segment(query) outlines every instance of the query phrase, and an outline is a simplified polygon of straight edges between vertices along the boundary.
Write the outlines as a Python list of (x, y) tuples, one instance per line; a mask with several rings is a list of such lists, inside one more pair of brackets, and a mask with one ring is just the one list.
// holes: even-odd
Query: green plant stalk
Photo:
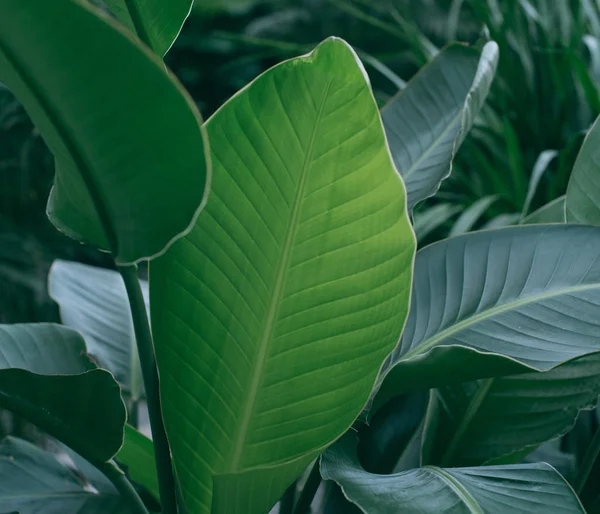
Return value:
[(592, 440), (587, 450), (580, 468), (579, 472), (574, 480), (573, 487), (578, 495), (580, 495), (588, 479), (590, 473), (600, 453), (600, 426), (596, 431)]
[(312, 502), (321, 482), (321, 476), (319, 466), (319, 458), (313, 465), (313, 466), (305, 483), (299, 498), (293, 511), (293, 514), (309, 514)]
[(117, 266), (123, 278), (129, 299), (144, 385), (146, 394), (149, 418), (155, 450), (160, 499), (163, 514), (177, 514), (176, 490), (169, 446), (162, 418), (160, 402), (158, 373), (151, 332), (144, 300), (137, 273), (137, 266)]
[(102, 463), (93, 463), (112, 483), (127, 503), (132, 514), (149, 514), (149, 512), (135, 489), (121, 470), (113, 461)]

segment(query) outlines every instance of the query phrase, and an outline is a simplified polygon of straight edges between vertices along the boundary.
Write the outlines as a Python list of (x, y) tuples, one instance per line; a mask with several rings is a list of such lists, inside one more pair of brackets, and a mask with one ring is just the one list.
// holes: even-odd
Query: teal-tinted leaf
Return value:
[(210, 198), (193, 231), (150, 265), (151, 311), (160, 376), (165, 423), (187, 508), (192, 512), (233, 513), (266, 513), (291, 482), (331, 441), (346, 431), (365, 404), (383, 359), (393, 349), (405, 323), (415, 243), (406, 210), (404, 188), (390, 158), (377, 107), (361, 64), (347, 43), (333, 37), (305, 56), (287, 61), (266, 72), (223, 106), (207, 123), (215, 167)]
[[(74, 262), (58, 260), (51, 266), (48, 282), (48, 288), (51, 298), (59, 304), (62, 323), (81, 332), (86, 340), (88, 351), (96, 360), (100, 366), (112, 372), (118, 380), (134, 399), (138, 399), (142, 392), (142, 383), (136, 344), (129, 305), (124, 285), (119, 273)], [(148, 285), (146, 281), (140, 281), (147, 303)]]
[(566, 198), (565, 196), (561, 196), (543, 206), (525, 218), (521, 223), (526, 224), (561, 223), (565, 223), (565, 206)]
[(125, 425), (123, 445), (116, 457), (117, 461), (126, 466), (128, 474), (133, 481), (146, 488), (157, 499), (159, 499), (159, 490), (154, 449), (152, 441), (129, 425)]
[(522, 211), (522, 217), (524, 218), (527, 214), (536, 192), (540, 181), (544, 174), (549, 168), (550, 163), (560, 154), (555, 150), (548, 150), (541, 152), (537, 159), (530, 177), (529, 185)]
[(413, 226), (418, 240), (420, 242), (424, 240), (428, 235), (448, 221), (453, 216), (460, 211), (460, 207), (451, 204), (443, 203), (431, 207), (431, 208), (415, 213)]
[(40, 449), (25, 441), (13, 438), (7, 438), (0, 445), (0, 511), (5, 512), (15, 511), (21, 514), (125, 514), (131, 512), (111, 483), (99, 473), (94, 473), (94, 479), (91, 483), (86, 480), (90, 478), (77, 473), (60, 462), (55, 455)]
[(104, 0), (104, 2), (124, 25), (149, 45), (160, 56), (166, 54), (177, 37), (192, 8), (193, 0)]
[(497, 200), (497, 196), (486, 196), (476, 201), (466, 209), (464, 211), (457, 219), (450, 232), (449, 237), (456, 236), (471, 231), (479, 220), (491, 205)]
[(556, 469), (564, 477), (569, 481), (573, 478), (576, 472), (576, 458), (574, 454), (565, 452), (560, 449), (561, 439), (557, 439), (545, 443), (528, 455), (524, 460), (525, 463), (531, 463), (546, 462)]
[(498, 59), (498, 46), (490, 41), (481, 52), (455, 43), (441, 51), (438, 56), (410, 81), (406, 88), (391, 100), (382, 110), (382, 117), (390, 147), (396, 166), (406, 182), (409, 209), (422, 200), (436, 193), (443, 179), (450, 174), (453, 157), (473, 123), (485, 100), (495, 73)]
[(115, 455), (121, 446), (126, 415), (118, 384), (109, 372), (97, 369), (86, 354), (85, 344), (80, 334), (67, 328), (50, 324), (29, 325), (0, 325), (0, 406), (15, 412), (63, 442), (85, 457), (97, 461), (107, 461)]
[(96, 10), (73, 0), (8, 0), (0, 2), (0, 80), (8, 85), (23, 104), (55, 156), (57, 165), (54, 187), (49, 198), (48, 214), (54, 224), (71, 237), (112, 252), (119, 263), (130, 263), (159, 254), (178, 236), (187, 231), (204, 200), (207, 174), (203, 134), (198, 113), (184, 89), (166, 72), (160, 59), (143, 49), (116, 27), (116, 23), (98, 14)]
[(548, 464), (527, 464), (507, 466), (444, 469), (430, 466), (390, 475), (376, 475), (366, 472), (360, 465), (356, 456), (356, 444), (352, 435), (348, 434), (324, 453), (321, 463), (321, 471), (324, 478), (335, 481), (342, 486), (345, 495), (367, 514), (417, 513), (422, 514), (527, 514), (535, 513), (554, 514), (586, 514), (570, 485)]
[(585, 138), (573, 168), (566, 193), (566, 222), (600, 225), (600, 123), (597, 118)]
[(521, 216), (519, 213), (502, 213), (495, 217), (490, 220), (481, 227), (483, 229), (490, 229), (501, 228), (512, 225), (517, 224)]
[(523, 453), (528, 453), (544, 442), (565, 434), (572, 428), (581, 409), (589, 409), (596, 405), (600, 391), (600, 354), (592, 354), (567, 363), (543, 373), (530, 373), (498, 378), (492, 378), (438, 389), (434, 395), (439, 415), (426, 429), (432, 447), (426, 463), (451, 467), (520, 462)]
[(535, 370), (546, 371), (575, 358), (600, 350), (598, 339), (600, 320), (597, 314), (600, 302), (600, 229), (588, 226), (558, 224), (519, 226), (467, 234), (431, 245), (417, 253), (410, 315), (400, 343), (386, 363), (382, 375), (383, 386), (378, 395), (377, 404), (410, 388), (446, 385), (477, 379)]

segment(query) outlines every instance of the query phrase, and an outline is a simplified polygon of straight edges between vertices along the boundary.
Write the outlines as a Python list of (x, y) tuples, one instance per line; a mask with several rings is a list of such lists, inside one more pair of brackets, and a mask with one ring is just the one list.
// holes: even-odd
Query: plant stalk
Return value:
[(317, 459), (312, 468), (293, 511), (293, 514), (310, 514), (311, 510), (311, 505), (321, 482), (321, 476), (319, 466), (319, 460)]
[(578, 495), (580, 495), (585, 486), (591, 471), (600, 453), (600, 427), (598, 427), (590, 444), (587, 450), (580, 468), (579, 472), (574, 480), (573, 487)]
[(135, 489), (124, 474), (116, 465), (112, 460), (111, 462), (99, 463), (94, 464), (111, 482), (119, 492), (130, 508), (133, 514), (149, 514), (149, 512)]
[(163, 422), (160, 402), (158, 373), (151, 331), (145, 304), (137, 273), (137, 266), (117, 266), (123, 278), (129, 299), (144, 385), (146, 394), (149, 418), (155, 450), (160, 499), (163, 514), (177, 514), (176, 490), (170, 451)]

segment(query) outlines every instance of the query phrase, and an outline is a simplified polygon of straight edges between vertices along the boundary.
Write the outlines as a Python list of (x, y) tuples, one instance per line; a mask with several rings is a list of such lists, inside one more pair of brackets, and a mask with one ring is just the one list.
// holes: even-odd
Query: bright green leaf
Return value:
[(565, 196), (561, 196), (541, 207), (522, 220), (521, 224), (532, 224), (555, 223), (565, 223), (565, 208), (566, 198)]
[[(62, 323), (81, 332), (86, 340), (88, 351), (96, 360), (100, 366), (112, 372), (118, 380), (134, 399), (139, 399), (143, 388), (135, 338), (127, 295), (120, 273), (79, 263), (56, 260), (49, 271), (48, 288), (50, 297), (59, 304)], [(148, 285), (146, 281), (141, 281), (142, 290), (147, 299), (148, 293)]]
[(572, 428), (581, 409), (589, 409), (596, 405), (600, 391), (600, 354), (592, 354), (564, 364), (544, 373), (530, 373), (465, 383), (436, 390), (432, 409), (437, 409), (438, 417), (430, 416), (426, 437), (432, 446), (425, 463), (446, 466), (470, 466), (483, 464), (516, 463), (521, 460), (523, 453), (528, 453), (544, 442), (565, 434)]
[(160, 254), (174, 239), (187, 231), (204, 201), (207, 176), (203, 134), (198, 113), (184, 89), (167, 72), (159, 59), (139, 46), (116, 27), (114, 22), (74, 0), (5, 0), (0, 3), (0, 80), (8, 85), (23, 104), (55, 156), (57, 163), (55, 181), (48, 205), (48, 215), (56, 226), (73, 238), (112, 252), (118, 263), (130, 263)]
[(544, 463), (507, 466), (443, 469), (431, 466), (390, 475), (377, 475), (366, 472), (360, 465), (356, 456), (356, 444), (353, 435), (349, 434), (325, 452), (321, 464), (321, 473), (325, 479), (333, 480), (342, 486), (345, 495), (367, 514), (415, 513), (424, 514), (528, 514), (536, 513), (553, 514), (585, 514), (583, 507), (567, 482), (550, 466)]
[(80, 334), (67, 328), (51, 324), (0, 325), (0, 406), (18, 414), (60, 440), (85, 457), (98, 461), (107, 461), (115, 455), (121, 446), (126, 415), (118, 384), (109, 372), (96, 368), (86, 354), (85, 344)]
[(422, 200), (435, 194), (443, 180), (449, 176), (454, 155), (474, 122), (479, 111), (483, 105), (495, 73), (498, 59), (498, 46), (491, 41), (480, 51), (457, 44), (451, 45), (439, 53), (437, 57), (412, 79), (407, 86), (382, 109), (382, 118), (395, 164), (406, 182), (409, 210)]
[(383, 385), (376, 400), (376, 407), (387, 399), (411, 388), (439, 386), (476, 379), (535, 370), (546, 371), (575, 358), (598, 351), (600, 292), (600, 229), (595, 227), (557, 224), (520, 226), (472, 233), (445, 240), (427, 247), (417, 254), (410, 313), (402, 339), (384, 367), (382, 375)]
[(126, 514), (130, 511), (112, 484), (98, 472), (94, 473), (94, 481), (90, 484), (81, 474), (81, 469), (77, 473), (58, 460), (56, 456), (20, 439), (5, 438), (0, 445), (0, 511), (7, 512), (16, 511), (21, 514)]
[(124, 438), (123, 446), (117, 455), (116, 460), (127, 467), (127, 471), (132, 480), (147, 489), (158, 501), (159, 497), (159, 490), (154, 449), (152, 441), (129, 425), (125, 425)]
[(566, 221), (573, 223), (582, 223), (600, 225), (600, 125), (599, 118), (593, 124), (584, 140), (574, 165), (567, 190), (566, 199)]
[(215, 168), (210, 198), (193, 231), (150, 265), (151, 308), (166, 427), (186, 505), (191, 512), (221, 512), (266, 513), (291, 482), (330, 442), (347, 430), (366, 403), (383, 358), (394, 348), (403, 327), (408, 306), (415, 242), (406, 211), (404, 187), (389, 154), (378, 110), (361, 64), (348, 44), (332, 37), (308, 55), (282, 63), (259, 77), (222, 107), (207, 123)]
[(160, 56), (166, 54), (177, 37), (192, 8), (193, 0), (103, 0), (106, 5), (124, 25), (145, 42)]

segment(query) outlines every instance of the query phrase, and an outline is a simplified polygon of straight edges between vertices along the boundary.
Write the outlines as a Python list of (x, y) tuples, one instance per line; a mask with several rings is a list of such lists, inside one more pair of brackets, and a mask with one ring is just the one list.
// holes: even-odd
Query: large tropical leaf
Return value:
[(523, 219), (521, 223), (524, 224), (565, 223), (565, 206), (566, 198), (565, 196), (561, 196), (541, 207)]
[(487, 43), (481, 52), (458, 44), (451, 45), (439, 53), (437, 57), (412, 79), (410, 83), (382, 109), (382, 118), (395, 164), (406, 182), (409, 209), (422, 200), (435, 194), (443, 180), (450, 174), (453, 157), (473, 123), (485, 100), (495, 73), (498, 59), (498, 47), (494, 42)]
[(169, 49), (177, 37), (192, 8), (193, 0), (104, 0), (105, 3), (122, 23), (151, 47), (158, 55), (163, 56)]
[(177, 237), (189, 228), (204, 199), (207, 171), (199, 115), (185, 91), (165, 70), (159, 58), (143, 49), (116, 27), (116, 23), (76, 0), (8, 0), (0, 2), (0, 80), (8, 85), (23, 104), (57, 159), (55, 182), (48, 204), (48, 214), (55, 225), (73, 238), (112, 252), (119, 263), (130, 263), (157, 255)]
[(356, 443), (352, 435), (348, 434), (325, 453), (321, 462), (321, 473), (325, 479), (333, 480), (342, 486), (345, 495), (367, 514), (394, 514), (399, 513), (440, 514), (527, 514), (535, 513), (554, 514), (585, 514), (583, 507), (571, 488), (555, 469), (544, 463), (507, 466), (444, 469), (430, 466), (390, 475), (376, 475), (366, 472), (361, 466), (356, 455)]
[(88, 481), (91, 477), (83, 476), (80, 470), (71, 469), (58, 460), (56, 456), (20, 439), (7, 438), (0, 445), (0, 511), (4, 513), (15, 511), (21, 514), (125, 514), (131, 512), (111, 483), (98, 472), (94, 473), (92, 482)]
[(266, 72), (222, 107), (207, 123), (215, 167), (211, 196), (193, 231), (150, 266), (151, 311), (160, 376), (165, 423), (185, 501), (190, 512), (222, 512), (266, 513), (293, 479), (323, 448), (349, 427), (365, 404), (383, 359), (393, 349), (404, 325), (410, 288), (415, 242), (406, 211), (405, 190), (390, 158), (377, 108), (364, 71), (352, 49), (341, 40), (332, 37), (308, 55), (287, 61)]
[[(112, 372), (118, 380), (134, 399), (138, 399), (142, 392), (142, 382), (136, 343), (129, 304), (123, 282), (118, 272), (85, 265), (80, 263), (58, 260), (53, 263), (49, 273), (48, 284), (49, 296), (59, 304), (62, 322), (82, 333), (86, 340), (88, 351), (96, 360), (100, 366)], [(148, 285), (146, 281), (141, 281), (141, 286), (147, 302), (148, 292)]]
[(600, 225), (600, 125), (599, 118), (594, 123), (584, 140), (574, 165), (568, 185), (566, 197), (566, 218), (568, 222)]
[(518, 463), (522, 457), (543, 443), (566, 433), (572, 428), (581, 409), (591, 408), (596, 404), (600, 390), (600, 354), (592, 354), (566, 363), (544, 373), (530, 373), (465, 383), (436, 390), (429, 408), (434, 413), (427, 417), (426, 438), (430, 447), (425, 458), (424, 463), (451, 467), (503, 463)]
[(382, 373), (383, 385), (378, 395), (376, 407), (390, 397), (415, 387), (432, 387), (533, 370), (546, 371), (577, 357), (599, 351), (600, 265), (600, 229), (595, 227), (558, 224), (520, 226), (472, 233), (438, 242), (420, 251), (417, 255), (410, 313), (402, 339), (387, 362)]
[(13, 411), (43, 429), (87, 458), (97, 461), (106, 461), (116, 454), (122, 444), (126, 414), (118, 384), (109, 372), (96, 368), (86, 354), (85, 344), (80, 334), (68, 328), (51, 324), (18, 325), (0, 325), (0, 406)]

